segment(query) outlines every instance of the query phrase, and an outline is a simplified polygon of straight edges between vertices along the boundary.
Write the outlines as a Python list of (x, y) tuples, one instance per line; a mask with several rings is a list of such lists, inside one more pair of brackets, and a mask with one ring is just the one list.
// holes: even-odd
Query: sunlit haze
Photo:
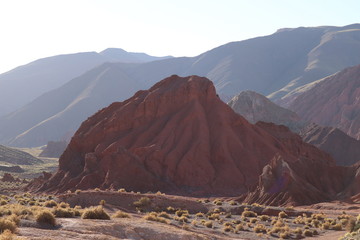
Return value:
[(0, 50), (0, 72), (4, 72), (37, 59), (54, 55), (88, 51), (101, 51), (110, 47), (121, 48), (127, 51), (138, 52), (143, 52), (156, 56), (172, 55), (177, 56), (195, 56), (201, 53), (226, 43), (271, 34), (280, 28), (328, 25), (341, 26), (360, 22), (360, 16), (358, 12), (360, 5), (359, 0), (311, 0), (204, 0), (98, 0), (13, 0), (0, 2), (0, 29), (1, 33)]

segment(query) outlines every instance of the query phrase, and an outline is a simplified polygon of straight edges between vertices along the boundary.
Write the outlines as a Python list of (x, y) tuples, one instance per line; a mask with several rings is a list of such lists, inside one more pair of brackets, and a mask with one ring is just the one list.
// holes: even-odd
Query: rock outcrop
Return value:
[(343, 131), (347, 134), (359, 140), (360, 138), (360, 65), (348, 68), (322, 80), (309, 89), (299, 95), (290, 103), (289, 108), (294, 111), (305, 120), (325, 126), (329, 126), (336, 127)]
[(180, 77), (174, 75), (159, 82), (148, 90), (138, 92), (128, 100), (114, 103), (84, 121), (72, 139), (59, 161), (59, 170), (39, 190), (61, 192), (68, 190), (94, 188), (124, 188), (135, 191), (159, 191), (169, 193), (204, 196), (209, 195), (234, 196), (248, 191), (255, 186), (263, 169), (276, 156), (281, 156), (289, 166), (303, 166), (299, 171), (307, 171), (315, 165), (324, 172), (325, 179), (308, 183), (320, 191), (336, 192), (343, 188), (343, 182), (337, 177), (332, 177), (332, 185), (322, 186), (335, 164), (332, 158), (312, 145), (304, 143), (299, 136), (291, 132), (287, 127), (264, 123), (252, 125), (219, 99), (210, 80), (196, 76)]

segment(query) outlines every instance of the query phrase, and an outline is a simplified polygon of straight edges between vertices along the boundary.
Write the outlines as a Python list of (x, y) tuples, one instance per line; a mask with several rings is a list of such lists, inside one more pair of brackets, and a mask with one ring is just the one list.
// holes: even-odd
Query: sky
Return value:
[(227, 43), (271, 34), (282, 28), (288, 28), (330, 25), (335, 26), (342, 26), (355, 23), (360, 23), (360, 0), (204, 0), (30, 0), (0, 0), (0, 73), (41, 58), (55, 55), (91, 51), (99, 52), (110, 47), (120, 48), (132, 52), (143, 52), (156, 56), (196, 56), (211, 49)]

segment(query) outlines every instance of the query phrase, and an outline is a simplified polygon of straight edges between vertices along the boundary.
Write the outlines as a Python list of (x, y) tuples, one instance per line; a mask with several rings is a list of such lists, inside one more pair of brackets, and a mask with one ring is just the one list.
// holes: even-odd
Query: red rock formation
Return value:
[(111, 104), (83, 122), (59, 160), (59, 170), (48, 182), (42, 186), (41, 190), (61, 192), (70, 189), (82, 189), (98, 187), (105, 188), (117, 188), (124, 187), (129, 190), (140, 191), (160, 191), (170, 193), (197, 195), (236, 195), (247, 191), (256, 184), (264, 166), (277, 154), (283, 156), (286, 161), (295, 163), (300, 160), (310, 164), (316, 162), (324, 169), (335, 164), (333, 159), (313, 146), (303, 143), (300, 137), (292, 133), (284, 126), (269, 125), (259, 126), (250, 124), (217, 97), (213, 83), (207, 79), (195, 76), (182, 78), (175, 75), (161, 81), (146, 91), (140, 91), (128, 100)]
[(359, 140), (360, 138), (360, 65), (358, 65), (344, 70), (323, 80), (310, 89), (301, 94), (290, 104), (289, 108), (297, 113), (305, 120), (325, 126), (331, 126), (339, 128), (347, 134)]
[(12, 175), (9, 173), (4, 173), (4, 174), (1, 180), (3, 182), (19, 182), (22, 181), (18, 178), (14, 178), (13, 175)]

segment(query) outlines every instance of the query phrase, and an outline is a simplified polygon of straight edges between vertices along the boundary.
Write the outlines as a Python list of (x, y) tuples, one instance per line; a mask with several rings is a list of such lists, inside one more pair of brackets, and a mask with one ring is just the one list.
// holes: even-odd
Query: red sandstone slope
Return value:
[(344, 70), (323, 80), (312, 88), (299, 95), (291, 104), (289, 108), (297, 113), (305, 120), (326, 126), (332, 126), (340, 129), (349, 135), (357, 139), (360, 139), (360, 65), (358, 65)]
[[(50, 191), (64, 191), (68, 189), (81, 189), (98, 187), (109, 188), (124, 187), (129, 190), (140, 191), (161, 191), (169, 193), (200, 195), (234, 195), (245, 192), (256, 183), (263, 168), (276, 155), (284, 156), (288, 162), (298, 163), (298, 159), (310, 163), (316, 162), (326, 170), (328, 166), (334, 165), (333, 159), (313, 146), (303, 143), (300, 137), (292, 133), (285, 127), (276, 137), (272, 136), (271, 127), (260, 127), (249, 123), (218, 98), (213, 85), (208, 79), (195, 76), (182, 78), (174, 75), (159, 82), (146, 91), (140, 91), (126, 101), (113, 103), (86, 120), (77, 131), (59, 161), (59, 171), (40, 189)], [(339, 190), (337, 185), (329, 187), (334, 191)]]

